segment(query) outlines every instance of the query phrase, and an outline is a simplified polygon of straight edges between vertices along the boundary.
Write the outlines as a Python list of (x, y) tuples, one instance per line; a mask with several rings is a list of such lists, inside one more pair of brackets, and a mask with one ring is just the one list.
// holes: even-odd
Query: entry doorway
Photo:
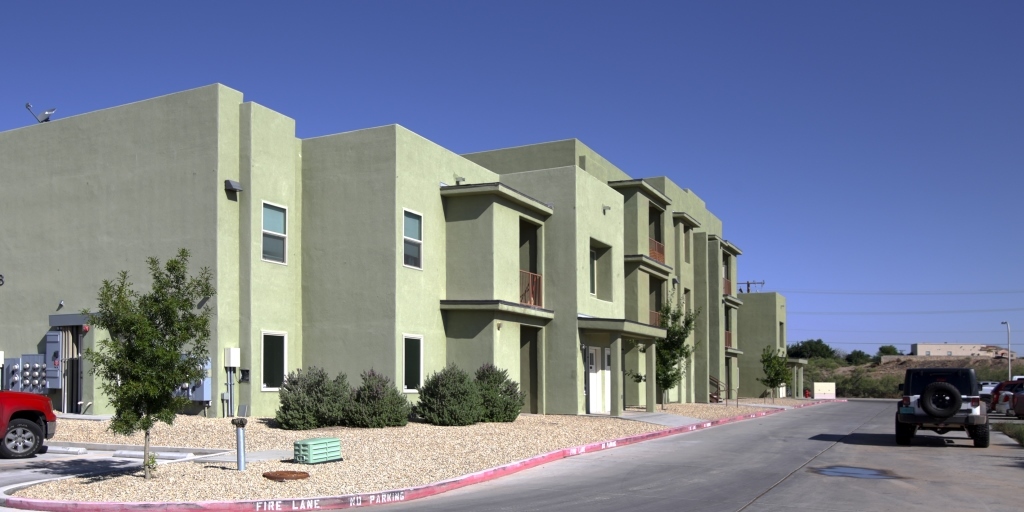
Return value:
[(609, 414), (611, 407), (610, 378), (610, 350), (606, 348), (594, 347), (587, 347), (588, 388), (588, 409), (590, 414)]
[(539, 396), (540, 388), (539, 384), (538, 347), (540, 336), (540, 329), (521, 325), (520, 330), (520, 388), (526, 397), (521, 412), (528, 413), (539, 413)]

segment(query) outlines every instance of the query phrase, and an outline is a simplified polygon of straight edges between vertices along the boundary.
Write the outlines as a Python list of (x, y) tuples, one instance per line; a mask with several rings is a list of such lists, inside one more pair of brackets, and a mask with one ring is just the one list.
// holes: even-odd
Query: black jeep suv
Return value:
[(988, 421), (986, 405), (980, 400), (980, 385), (972, 368), (919, 368), (906, 370), (904, 383), (900, 386), (903, 396), (896, 415), (895, 436), (897, 445), (908, 445), (918, 429), (929, 430), (942, 434), (954, 430), (964, 430), (973, 441), (975, 447), (985, 448), (989, 446), (990, 428)]

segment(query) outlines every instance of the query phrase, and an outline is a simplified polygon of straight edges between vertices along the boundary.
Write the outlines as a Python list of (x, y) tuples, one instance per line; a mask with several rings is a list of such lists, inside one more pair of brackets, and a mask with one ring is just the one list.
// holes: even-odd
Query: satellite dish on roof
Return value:
[(38, 115), (33, 112), (31, 103), (26, 103), (25, 107), (33, 116), (39, 123), (48, 122), (51, 116), (56, 110), (56, 108), (52, 108), (45, 111)]

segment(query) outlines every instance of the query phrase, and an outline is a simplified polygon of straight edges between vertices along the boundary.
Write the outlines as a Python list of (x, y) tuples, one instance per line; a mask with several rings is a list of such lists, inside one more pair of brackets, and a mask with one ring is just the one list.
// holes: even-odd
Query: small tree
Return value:
[(669, 304), (663, 306), (661, 312), (661, 326), (666, 328), (666, 337), (656, 340), (656, 384), (662, 391), (662, 409), (667, 401), (668, 392), (678, 384), (683, 374), (686, 363), (692, 355), (694, 347), (685, 343), (692, 331), (700, 311), (684, 312), (681, 304), (677, 303), (674, 307)]
[(176, 258), (169, 259), (162, 268), (159, 259), (152, 257), (147, 260), (152, 280), (152, 290), (142, 295), (133, 289), (127, 271), (120, 272), (114, 281), (104, 280), (99, 291), (97, 313), (84, 312), (90, 323), (107, 331), (111, 337), (98, 342), (98, 350), (88, 349), (84, 356), (92, 365), (91, 374), (101, 377), (100, 389), (110, 398), (115, 411), (109, 429), (117, 434), (130, 435), (140, 430), (144, 432), (144, 472), (146, 480), (151, 477), (153, 465), (149, 463), (150, 431), (157, 421), (172, 424), (178, 411), (191, 403), (188, 398), (174, 395), (181, 384), (199, 381), (206, 377), (205, 365), (208, 360), (207, 346), (210, 335), (210, 310), (207, 306), (197, 309), (197, 303), (215, 295), (210, 269), (203, 267), (197, 276), (190, 277), (188, 271), (189, 250), (180, 249)]
[(784, 383), (786, 382), (787, 376), (786, 359), (782, 354), (781, 349), (775, 349), (770, 346), (764, 346), (760, 360), (762, 364), (764, 374), (763, 378), (757, 380), (769, 388), (773, 402), (775, 397), (775, 390)]

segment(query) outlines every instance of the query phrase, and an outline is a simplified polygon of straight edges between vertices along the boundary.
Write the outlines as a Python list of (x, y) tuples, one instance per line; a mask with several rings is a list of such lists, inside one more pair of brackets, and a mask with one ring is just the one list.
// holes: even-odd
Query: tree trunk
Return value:
[(149, 461), (150, 439), (150, 431), (145, 429), (144, 438), (144, 455), (143, 459), (144, 463), (144, 476), (146, 480), (150, 479), (151, 475), (151, 471)]

